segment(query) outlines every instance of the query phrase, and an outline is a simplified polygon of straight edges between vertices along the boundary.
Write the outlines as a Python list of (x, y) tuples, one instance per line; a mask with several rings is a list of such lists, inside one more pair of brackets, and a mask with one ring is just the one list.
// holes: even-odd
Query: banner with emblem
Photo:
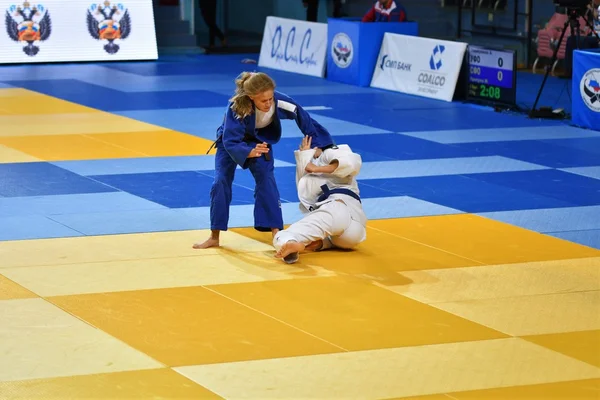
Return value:
[(0, 64), (5, 63), (70, 62), (85, 61), (138, 60), (153, 60), (158, 58), (152, 0), (93, 1), (51, 0), (27, 1), (13, 1), (0, 0), (0, 10), (4, 24), (0, 34)]
[(362, 22), (360, 18), (351, 17), (349, 18), (329, 18), (328, 25), (327, 79), (338, 82), (366, 87), (370, 85), (382, 41), (386, 32), (416, 36), (418, 35), (418, 23), (414, 22), (393, 23), (383, 22)]
[[(327, 79), (338, 82), (359, 85), (361, 78), (360, 70), (361, 60), (359, 56), (361, 48), (361, 39), (360, 35), (361, 25), (360, 21), (337, 19), (329, 19), (328, 30), (327, 75)], [(370, 80), (371, 70), (368, 74), (367, 87)], [(376, 46), (379, 44), (375, 42)]]
[(575, 125), (586, 128), (600, 131), (600, 49), (589, 49), (587, 50), (575, 50), (573, 54), (572, 96), (572, 121)]
[(448, 41), (405, 35), (385, 33), (371, 82), (371, 87), (384, 89), (452, 102), (467, 47), (466, 43)]
[(324, 77), (325, 73), (327, 42), (327, 24), (268, 16), (266, 20), (258, 64), (259, 66), (289, 72), (320, 77)]

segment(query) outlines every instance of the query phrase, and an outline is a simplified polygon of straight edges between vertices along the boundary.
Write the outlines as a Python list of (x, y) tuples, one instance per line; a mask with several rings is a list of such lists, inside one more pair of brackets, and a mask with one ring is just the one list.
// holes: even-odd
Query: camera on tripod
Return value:
[[(589, 12), (592, 0), (554, 0), (555, 6), (565, 8), (568, 18), (565, 22), (558, 42), (554, 50), (551, 62), (554, 64), (557, 59), (557, 55), (567, 31), (569, 28), (571, 37), (575, 37), (577, 49), (578, 48), (581, 34), (580, 29), (580, 19), (582, 18), (589, 29), (596, 37), (600, 42), (600, 38), (594, 30), (594, 26), (590, 21), (590, 17)], [(557, 112), (548, 107), (537, 109), (536, 108), (551, 68), (546, 68), (545, 75), (532, 108), (529, 114), (530, 118), (564, 118), (564, 111)]]
[(583, 16), (588, 10), (588, 5), (592, 2), (589, 0), (554, 0), (555, 6), (562, 7), (566, 8), (568, 14), (575, 14)]

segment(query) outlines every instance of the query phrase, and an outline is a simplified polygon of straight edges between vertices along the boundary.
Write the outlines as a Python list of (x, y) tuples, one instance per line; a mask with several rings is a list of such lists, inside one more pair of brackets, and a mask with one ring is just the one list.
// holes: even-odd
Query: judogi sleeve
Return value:
[(362, 159), (360, 155), (351, 151), (350, 149), (345, 147), (345, 145), (341, 145), (338, 149), (334, 149), (326, 150), (321, 157), (323, 158), (323, 163), (330, 164), (335, 161), (338, 161), (338, 166), (331, 175), (342, 178), (350, 176), (356, 176), (360, 171), (362, 164)]
[(289, 119), (293, 119), (302, 133), (306, 136), (312, 137), (312, 143), (313, 147), (320, 147), (320, 148), (334, 144), (333, 139), (328, 131), (310, 116), (308, 112), (304, 110), (301, 106), (288, 96), (278, 93), (277, 96), (277, 107), (286, 111), (286, 115)]
[(310, 163), (314, 156), (315, 151), (313, 148), (308, 150), (295, 150), (296, 168), (296, 185), (298, 185), (299, 180), (308, 173), (305, 170), (306, 166)]
[(225, 149), (236, 163), (243, 168), (247, 168), (246, 162), (247, 164), (248, 157), (253, 148), (252, 145), (243, 141), (245, 133), (245, 128), (243, 120), (236, 118), (232, 110), (229, 107), (225, 119), (223, 134), (223, 144)]

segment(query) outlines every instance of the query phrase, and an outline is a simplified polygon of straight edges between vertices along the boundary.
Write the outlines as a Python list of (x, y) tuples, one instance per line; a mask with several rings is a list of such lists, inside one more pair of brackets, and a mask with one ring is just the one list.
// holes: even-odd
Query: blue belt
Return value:
[(328, 185), (322, 185), (321, 188), (323, 192), (323, 194), (317, 199), (317, 203), (325, 200), (333, 194), (342, 194), (347, 195), (352, 197), (360, 202), (362, 202), (360, 198), (357, 194), (350, 190), (341, 188), (329, 189)]

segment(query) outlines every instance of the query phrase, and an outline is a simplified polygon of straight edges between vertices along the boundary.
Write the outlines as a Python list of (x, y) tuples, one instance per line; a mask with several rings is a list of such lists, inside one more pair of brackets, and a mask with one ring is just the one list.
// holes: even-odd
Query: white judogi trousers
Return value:
[(286, 229), (278, 232), (273, 239), (273, 245), (277, 251), (288, 241), (295, 241), (307, 245), (318, 240), (323, 240), (322, 251), (332, 247), (350, 249), (355, 247), (366, 239), (366, 217), (359, 202), (351, 197), (334, 194), (326, 202), (320, 205), (316, 210), (312, 211)]

